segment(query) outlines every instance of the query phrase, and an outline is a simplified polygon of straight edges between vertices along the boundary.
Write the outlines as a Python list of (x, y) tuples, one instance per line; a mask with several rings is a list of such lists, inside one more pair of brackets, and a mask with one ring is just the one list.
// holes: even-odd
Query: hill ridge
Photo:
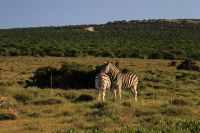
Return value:
[[(160, 59), (160, 58), (167, 59), (181, 59), (190, 58), (200, 60), (200, 19), (174, 19), (170, 20), (166, 19), (152, 19), (148, 20), (136, 20), (124, 21), (126, 20), (119, 21), (109, 22), (105, 24), (99, 24), (64, 26), (39, 27), (33, 28), (6, 29), (0, 30), (0, 56), (25, 56), (29, 55), (34, 56), (64, 56), (68, 57), (87, 56), (120, 57), (126, 57)], [(89, 32), (84, 29), (89, 26), (94, 27), (94, 32)]]

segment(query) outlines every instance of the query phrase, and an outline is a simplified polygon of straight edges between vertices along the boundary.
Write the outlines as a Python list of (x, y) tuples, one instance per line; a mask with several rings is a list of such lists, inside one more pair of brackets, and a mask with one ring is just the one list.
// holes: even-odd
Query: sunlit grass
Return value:
[[(97, 91), (94, 89), (88, 89), (72, 90), (68, 89), (64, 90), (58, 88), (54, 89), (47, 88), (43, 89), (35, 87), (30, 87), (26, 88), (23, 86), (25, 82), (33, 73), (38, 67), (49, 66), (59, 67), (62, 61), (77, 62), (75, 63), (84, 64), (88, 66), (95, 66), (100, 64), (107, 60), (113, 60), (113, 58), (96, 58), (92, 57), (74, 58), (68, 58), (44, 57), (40, 58), (32, 57), (0, 57), (1, 63), (1, 72), (6, 71), (7, 75), (4, 75), (3, 80), (0, 72), (0, 83), (4, 83), (7, 82), (8, 84), (1, 84), (0, 89), (0, 104), (5, 103), (0, 106), (0, 115), (2, 115), (2, 120), (0, 120), (0, 132), (66, 132), (68, 128), (79, 132), (86, 131), (121, 131), (125, 132), (130, 130), (135, 132), (152, 130), (157, 129), (167, 131), (172, 127), (175, 129), (178, 121), (184, 126), (185, 125), (181, 123), (186, 120), (191, 121), (188, 125), (195, 126), (193, 122), (197, 122), (200, 118), (197, 108), (200, 104), (200, 92), (199, 83), (200, 85), (199, 73), (189, 71), (177, 70), (169, 65), (171, 61), (162, 60), (130, 59), (132, 58), (122, 59), (117, 59), (120, 63), (120, 68), (127, 68), (129, 72), (134, 72), (139, 76), (138, 97), (138, 101), (134, 102), (134, 94), (128, 89), (122, 90), (122, 100), (119, 100), (119, 96), (115, 101), (113, 90), (106, 92), (106, 102), (97, 102)], [(9, 112), (12, 116), (15, 112), (17, 115), (13, 121), (13, 117), (7, 117)], [(169, 121), (170, 119), (176, 123), (168, 124), (164, 123)], [(164, 130), (164, 124), (168, 128)], [(9, 83), (15, 81), (14, 85)], [(18, 81), (23, 82), (23, 84), (19, 84)], [(185, 129), (189, 130), (190, 126)]]

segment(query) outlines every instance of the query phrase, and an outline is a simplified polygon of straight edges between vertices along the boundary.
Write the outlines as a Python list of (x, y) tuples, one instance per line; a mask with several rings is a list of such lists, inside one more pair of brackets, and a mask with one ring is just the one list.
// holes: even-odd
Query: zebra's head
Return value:
[(108, 62), (104, 62), (100, 67), (101, 68), (100, 71), (102, 73), (106, 73), (106, 75), (109, 71), (109, 63)]
[(115, 72), (113, 71), (118, 72), (119, 72), (119, 69), (114, 65), (110, 62), (104, 62), (104, 65), (102, 71), (104, 71), (106, 73)]

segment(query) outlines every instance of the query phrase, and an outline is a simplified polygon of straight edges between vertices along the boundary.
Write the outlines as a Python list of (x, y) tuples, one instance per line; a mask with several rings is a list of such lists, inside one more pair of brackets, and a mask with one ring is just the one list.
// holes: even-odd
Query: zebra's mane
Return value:
[(110, 65), (116, 70), (119, 72), (121, 72), (118, 67), (114, 64), (110, 62), (108, 62), (108, 65)]
[(121, 72), (118, 67), (113, 64), (114, 63), (108, 62), (107, 61), (107, 66), (109, 66), (110, 72), (108, 74), (112, 82), (115, 82), (119, 80), (117, 79), (121, 76)]

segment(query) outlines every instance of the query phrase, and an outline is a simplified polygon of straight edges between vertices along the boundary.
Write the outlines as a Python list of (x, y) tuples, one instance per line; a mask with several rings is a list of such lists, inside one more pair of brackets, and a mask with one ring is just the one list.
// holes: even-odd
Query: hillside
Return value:
[[(131, 21), (121, 21), (109, 22), (105, 24), (97, 25), (81, 25), (73, 26), (51, 27), (26, 28), (12, 29), (0, 29), (0, 56), (15, 56), (19, 55), (24, 56), (30, 55), (37, 56), (63, 56), (70, 57), (87, 56), (120, 57), (150, 58), (179, 59), (192, 58), (192, 59), (200, 60), (200, 20), (186, 19), (181, 20), (177, 19), (178, 20), (143, 20), (139, 21), (135, 20)], [(94, 31), (92, 32), (85, 30), (88, 26), (94, 27)]]

